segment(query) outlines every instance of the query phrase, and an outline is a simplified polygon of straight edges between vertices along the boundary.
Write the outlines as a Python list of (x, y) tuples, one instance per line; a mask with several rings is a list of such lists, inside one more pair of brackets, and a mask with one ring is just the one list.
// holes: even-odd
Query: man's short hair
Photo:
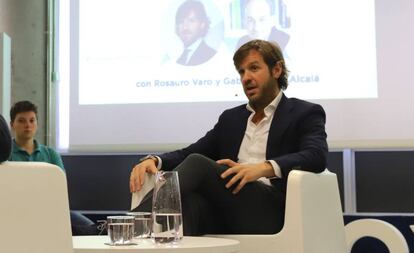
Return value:
[(279, 88), (285, 90), (288, 86), (288, 71), (286, 67), (282, 51), (276, 43), (263, 40), (252, 40), (246, 43), (239, 48), (235, 53), (233, 57), (234, 66), (239, 70), (240, 65), (250, 52), (252, 49), (260, 53), (269, 69), (270, 70), (275, 67), (278, 62), (280, 62), (282, 66), (282, 71), (281, 75), (278, 79)]
[(18, 101), (20, 102), (16, 102), (12, 107), (10, 111), (10, 118), (12, 122), (14, 121), (18, 113), (27, 112), (34, 112), (37, 119), (37, 106), (29, 101)]

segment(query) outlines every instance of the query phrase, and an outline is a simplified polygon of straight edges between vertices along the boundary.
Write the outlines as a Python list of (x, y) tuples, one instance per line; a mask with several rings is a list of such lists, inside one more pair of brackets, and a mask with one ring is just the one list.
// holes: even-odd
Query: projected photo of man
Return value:
[(210, 22), (204, 6), (201, 2), (193, 0), (187, 0), (178, 7), (176, 14), (176, 33), (183, 43), (184, 50), (176, 61), (179, 64), (189, 66), (199, 65), (209, 60), (216, 54), (216, 50), (209, 46), (204, 39), (209, 30)]
[[(242, 6), (242, 21), (247, 34), (239, 39), (236, 46), (236, 49), (247, 42), (254, 39), (261, 39), (276, 42), (283, 51), (288, 43), (290, 36), (276, 27), (277, 20), (285, 26), (289, 26), (289, 20), (284, 14), (286, 7), (281, 0), (277, 0), (278, 4), (278, 8), (275, 8), (275, 0), (244, 0)], [(275, 11), (277, 9), (279, 13), (279, 18), (277, 19)]]

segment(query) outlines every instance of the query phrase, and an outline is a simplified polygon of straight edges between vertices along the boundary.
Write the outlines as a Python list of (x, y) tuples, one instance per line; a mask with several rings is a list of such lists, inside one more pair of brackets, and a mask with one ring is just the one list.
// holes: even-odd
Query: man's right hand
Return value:
[(148, 173), (155, 174), (158, 170), (156, 166), (156, 161), (153, 159), (147, 159), (134, 166), (132, 171), (130, 175), (130, 192), (132, 193), (138, 191), (140, 191), (144, 183), (145, 173)]

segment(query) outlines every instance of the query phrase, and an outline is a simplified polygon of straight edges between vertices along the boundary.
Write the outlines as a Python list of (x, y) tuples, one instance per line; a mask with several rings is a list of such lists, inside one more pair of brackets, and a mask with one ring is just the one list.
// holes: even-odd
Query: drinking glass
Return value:
[(132, 216), (108, 216), (107, 219), (107, 226), (108, 234), (110, 241), (109, 245), (125, 245), (132, 244), (132, 240), (134, 233), (134, 217)]
[(128, 212), (127, 215), (129, 216), (133, 216), (135, 220), (135, 227), (134, 238), (138, 239), (142, 239), (149, 238), (151, 234), (151, 229), (152, 213), (150, 212)]
[(177, 171), (158, 171), (155, 176), (155, 183), (153, 195), (153, 204), (152, 209), (153, 219), (151, 236), (156, 243), (178, 243), (183, 237), (182, 213), (181, 208), (181, 202), (179, 182)]

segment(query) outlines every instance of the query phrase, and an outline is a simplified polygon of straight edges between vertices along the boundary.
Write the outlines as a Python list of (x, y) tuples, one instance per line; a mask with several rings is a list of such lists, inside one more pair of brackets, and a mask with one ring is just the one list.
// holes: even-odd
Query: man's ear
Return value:
[(278, 61), (272, 69), (272, 76), (276, 79), (278, 79), (282, 73), (283, 68), (282, 63), (281, 61)]

